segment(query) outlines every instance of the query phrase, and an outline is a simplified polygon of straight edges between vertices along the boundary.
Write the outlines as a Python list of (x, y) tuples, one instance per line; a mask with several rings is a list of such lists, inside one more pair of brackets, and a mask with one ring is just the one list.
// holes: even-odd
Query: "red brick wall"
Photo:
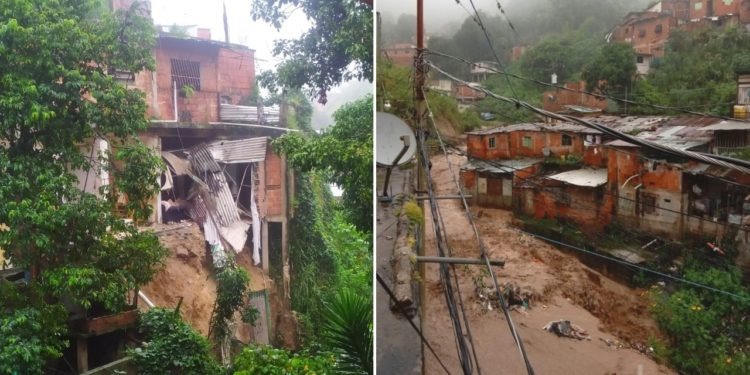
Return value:
[(649, 168), (650, 164), (648, 163), (644, 163), (642, 178), (642, 182), (643, 186), (649, 189), (659, 189), (680, 193), (682, 190), (682, 171), (678, 168), (663, 164), (654, 162), (655, 167)]
[(244, 98), (250, 95), (255, 81), (255, 75), (254, 52), (250, 50), (240, 50), (220, 49), (218, 56), (218, 80), (217, 84), (219, 93), (223, 96), (227, 96), (231, 97), (231, 104), (238, 104)]
[(220, 96), (227, 96), (232, 104), (237, 104), (244, 98), (251, 94), (255, 79), (254, 62), (254, 53), (250, 50), (237, 50), (194, 44), (189, 41), (161, 41), (155, 51), (157, 86), (157, 108), (153, 108), (152, 81), (150, 72), (139, 73), (136, 77), (136, 87), (145, 92), (149, 107), (148, 116), (166, 120), (175, 120), (173, 105), (173, 91), (171, 73), (171, 58), (200, 62), (200, 76), (201, 84), (200, 91), (195, 91), (191, 97), (181, 97), (178, 89), (178, 113), (188, 111), (193, 122), (202, 123), (219, 121), (219, 110)]
[(713, 16), (721, 16), (729, 14), (739, 14), (741, 2), (741, 0), (713, 0)]
[(476, 172), (472, 170), (462, 170), (460, 173), (462, 179), (463, 185), (466, 189), (473, 189), (476, 183)]
[[(485, 160), (507, 159), (511, 158), (508, 139), (509, 135), (506, 133), (496, 133), (498, 134), (484, 135), (468, 135), (467, 140), (467, 152), (470, 157)], [(489, 148), (489, 139), (494, 137), (496, 146), (493, 150)]]
[(596, 146), (590, 146), (585, 148), (583, 156), (583, 161), (584, 165), (595, 167), (607, 167), (608, 161), (607, 159), (608, 153), (605, 148), (601, 144)]
[(740, 22), (745, 23), (750, 23), (750, 0), (743, 0), (740, 2), (739, 11), (739, 16)]
[[(543, 107), (546, 110), (556, 112), (566, 110), (565, 105), (578, 105), (602, 110), (606, 110), (608, 102), (604, 99), (600, 99), (595, 96), (567, 90), (556, 89), (542, 93)], [(586, 87), (585, 82), (574, 82), (563, 85), (568, 89), (572, 90), (585, 91)]]
[[(556, 188), (548, 187), (544, 189), (534, 189), (534, 216), (538, 219), (563, 219), (572, 221), (579, 225), (583, 231), (592, 233), (603, 231), (606, 225), (612, 223), (613, 201), (610, 195), (598, 193), (596, 188), (586, 188), (567, 185), (563, 185)], [(569, 196), (569, 204), (560, 201), (559, 196)]]
[[(583, 155), (583, 137), (577, 134), (568, 134), (571, 138), (572, 146), (562, 146), (562, 133), (548, 132), (524, 131), (510, 133), (510, 158), (530, 157), (535, 158), (545, 157), (543, 148), (549, 148), (554, 156), (568, 155), (570, 154)], [(531, 137), (532, 141), (531, 147), (523, 147), (523, 137)]]
[[(691, 0), (689, 8), (690, 12), (690, 19), (693, 19), (705, 17), (708, 15), (708, 0)], [(699, 9), (695, 9), (698, 5)], [(717, 0), (720, 1), (722, 0)]]

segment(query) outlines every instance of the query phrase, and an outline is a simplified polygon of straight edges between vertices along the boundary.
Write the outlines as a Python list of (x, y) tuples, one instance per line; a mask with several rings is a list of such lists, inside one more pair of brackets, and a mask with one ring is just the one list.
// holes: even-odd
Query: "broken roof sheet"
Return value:
[(214, 159), (218, 162), (227, 164), (260, 162), (265, 160), (268, 138), (266, 137), (253, 138), (227, 141), (220, 141), (209, 144), (208, 148)]
[(547, 178), (572, 185), (586, 187), (597, 187), (603, 185), (607, 182), (607, 169), (579, 169), (548, 176)]
[(485, 172), (497, 174), (513, 173), (517, 170), (526, 168), (542, 162), (542, 159), (529, 158), (525, 159), (505, 160), (499, 160), (490, 162), (477, 159), (473, 159), (467, 162), (462, 168), (464, 170), (474, 170), (480, 172)]
[(190, 165), (188, 161), (178, 156), (171, 152), (163, 151), (162, 156), (165, 160), (172, 171), (176, 175), (184, 175), (189, 174), (190, 170)]
[(709, 131), (738, 130), (750, 130), (750, 122), (742, 122), (736, 121), (726, 120), (719, 122), (718, 124), (710, 125), (701, 129), (705, 131)]

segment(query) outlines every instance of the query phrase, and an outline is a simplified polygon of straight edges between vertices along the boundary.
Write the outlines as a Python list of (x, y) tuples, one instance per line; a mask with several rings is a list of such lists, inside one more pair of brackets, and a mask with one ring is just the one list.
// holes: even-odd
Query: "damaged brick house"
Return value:
[[(475, 204), (491, 207), (512, 208), (515, 214), (571, 222), (588, 232), (601, 232), (612, 222), (645, 232), (678, 240), (690, 237), (720, 237), (737, 232), (741, 251), (739, 263), (750, 264), (750, 240), (747, 233), (750, 228), (750, 174), (718, 166), (672, 157), (622, 141), (608, 139), (591, 130), (576, 129), (577, 125), (519, 124), (491, 130), (469, 133), (467, 137), (468, 161), (461, 171), (462, 185), (467, 194), (471, 194)], [(720, 133), (718, 126), (735, 127), (715, 119), (697, 118), (620, 118), (616, 120), (606, 116), (593, 121), (624, 131), (638, 133), (638, 137), (684, 150), (709, 151)]]
[[(274, 153), (269, 145), (272, 139), (292, 130), (287, 129), (282, 111), (278, 105), (266, 106), (254, 99), (255, 73), (254, 51), (246, 46), (212, 40), (209, 29), (198, 29), (198, 37), (178, 36), (159, 32), (153, 52), (156, 68), (153, 72), (130, 72), (111, 69), (110, 73), (129, 88), (141, 90), (148, 106), (147, 116), (151, 119), (149, 129), (140, 134), (140, 139), (164, 160), (167, 167), (161, 178), (162, 193), (153, 197), (153, 214), (149, 221), (155, 223), (185, 219), (194, 221), (202, 226), (208, 244), (240, 253), (245, 248), (250, 249), (255, 264), (268, 272), (272, 257), (277, 262), (274, 266), (280, 269), (287, 258), (287, 228), (290, 211), (291, 173), (283, 157)], [(90, 177), (79, 171), (79, 187), (98, 194), (98, 188), (109, 183), (109, 176), (104, 170)], [(99, 139), (82, 148), (82, 152), (103, 154), (109, 146), (106, 140)], [(130, 8), (132, 0), (114, 1), (114, 9)]]

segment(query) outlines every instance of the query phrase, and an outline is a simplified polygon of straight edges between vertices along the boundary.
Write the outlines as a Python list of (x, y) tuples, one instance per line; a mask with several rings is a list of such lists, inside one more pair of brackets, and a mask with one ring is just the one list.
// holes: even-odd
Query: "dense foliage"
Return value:
[[(736, 72), (750, 70), (750, 36), (741, 28), (730, 26), (725, 28), (703, 30), (691, 33), (672, 32), (664, 58), (652, 62), (652, 71), (645, 79), (637, 81), (634, 88), (634, 100), (668, 105), (728, 116), (736, 99)], [(638, 107), (633, 109), (641, 113), (653, 113), (652, 109), (645, 107)]]
[(373, 136), (372, 97), (369, 96), (343, 106), (333, 114), (335, 124), (327, 128), (320, 134), (310, 134), (306, 136), (299, 133), (289, 133), (274, 141), (273, 146), (280, 152), (286, 155), (291, 166), (300, 171), (314, 171), (322, 172), (332, 182), (344, 188), (342, 204), (349, 219), (362, 231), (372, 231), (372, 184)]
[(684, 373), (717, 374), (746, 374), (750, 368), (750, 346), (747, 340), (750, 335), (750, 292), (742, 283), (742, 275), (734, 266), (716, 267), (707, 267), (705, 262), (688, 262), (684, 275), (685, 279), (735, 294), (740, 297), (730, 296), (707, 290), (684, 285), (672, 293), (656, 293), (653, 311), (659, 325), (670, 338), (665, 353), (660, 353), (668, 358), (671, 364)]
[(635, 63), (636, 59), (635, 54), (632, 48), (629, 44), (617, 43), (612, 43), (604, 46), (594, 55), (592, 60), (585, 66), (581, 76), (586, 82), (586, 87), (592, 91), (616, 97), (624, 98), (629, 90), (634, 79), (635, 79), (636, 67)]
[(182, 321), (178, 312), (170, 309), (155, 308), (150, 310), (139, 317), (139, 330), (146, 336), (146, 344), (129, 352), (135, 363), (139, 374), (149, 375), (176, 374), (209, 375), (222, 373), (221, 368), (211, 354), (208, 341), (187, 324)]
[(212, 336), (216, 338), (218, 342), (222, 342), (231, 334), (228, 323), (236, 312), (240, 310), (244, 303), (250, 280), (249, 276), (245, 270), (235, 265), (234, 262), (232, 262), (216, 272), (215, 277), (217, 285), (216, 290), (217, 295), (213, 312), (210, 323), (210, 329)]
[[(385, 61), (378, 66), (378, 110), (392, 113), (407, 121), (413, 117), (413, 92), (410, 80), (411, 72), (409, 68), (397, 66)], [(427, 99), (436, 121), (445, 121), (459, 132), (469, 131), (481, 125), (481, 121), (476, 112), (469, 110), (459, 112), (456, 100), (444, 94), (432, 91), (427, 91)], [(386, 109), (386, 102), (389, 107)]]
[[(137, 5), (128, 10), (111, 13), (101, 8), (99, 1), (73, 0), (8, 0), (0, 10), (0, 145), (0, 223), (9, 228), (0, 232), (0, 246), (14, 266), (31, 271), (30, 285), (16, 290), (21, 301), (2, 300), (0, 323), (12, 338), (2, 346), (3, 353), (19, 353), (23, 361), (2, 355), (0, 368), (33, 362), (32, 371), (50, 358), (58, 357), (65, 342), (60, 325), (67, 317), (61, 301), (102, 312), (118, 312), (126, 305), (126, 292), (150, 280), (158, 263), (167, 254), (153, 234), (141, 231), (117, 217), (117, 199), (104, 199), (78, 190), (79, 181), (73, 171), (77, 169), (90, 179), (99, 173), (98, 165), (102, 163), (118, 181), (119, 189), (110, 189), (104, 194), (126, 194), (129, 202), (127, 209), (135, 219), (148, 217), (149, 209), (142, 199), (158, 190), (155, 159), (144, 156), (143, 148), (135, 134), (148, 126), (142, 92), (127, 89), (106, 73), (110, 67), (135, 72), (153, 67), (151, 52), (155, 38), (151, 22)], [(99, 139), (108, 139), (112, 149), (122, 151), (105, 159), (81, 151)], [(111, 166), (106, 160), (117, 160), (122, 169)]]
[(278, 349), (268, 346), (251, 346), (245, 348), (236, 358), (233, 367), (233, 374), (238, 375), (297, 375), (320, 374), (332, 374), (337, 373), (337, 362), (335, 356), (329, 353), (323, 353), (315, 354), (305, 351), (297, 353), (292, 353), (283, 349)]
[(354, 0), (317, 1), (313, 0), (253, 0), (252, 16), (256, 20), (260, 19), (272, 24), (279, 29), (293, 9), (301, 9), (312, 24), (311, 28), (297, 39), (276, 41), (273, 54), (282, 56), (285, 60), (277, 67), (275, 72), (268, 72), (259, 77), (261, 84), (270, 88), (273, 92), (277, 88), (305, 88), (318, 97), (318, 101), (325, 104), (327, 92), (334, 86), (350, 79), (367, 80), (372, 81), (373, 69), (372, 45), (373, 41), (373, 13), (371, 5), (364, 1)]
[(329, 303), (324, 325), (323, 336), (324, 342), (330, 347), (340, 353), (342, 360), (342, 367), (353, 373), (365, 372), (372, 375), (373, 367), (373, 321), (372, 304), (366, 294), (362, 294), (349, 290), (344, 290), (334, 297), (333, 301)]

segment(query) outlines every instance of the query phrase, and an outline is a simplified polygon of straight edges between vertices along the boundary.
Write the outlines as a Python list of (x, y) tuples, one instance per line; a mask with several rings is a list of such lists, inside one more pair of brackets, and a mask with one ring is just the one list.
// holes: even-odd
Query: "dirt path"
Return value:
[[(535, 297), (528, 312), (512, 312), (512, 318), (523, 340), (536, 374), (647, 374), (674, 373), (640, 352), (629, 348), (634, 344), (645, 346), (647, 338), (659, 335), (655, 323), (648, 314), (648, 301), (641, 290), (630, 289), (611, 280), (579, 262), (576, 258), (533, 238), (509, 229), (513, 214), (504, 210), (472, 207), (478, 227), (491, 258), (505, 259), (505, 268), (495, 267), (499, 283), (516, 282), (521, 288), (532, 291)], [(525, 374), (525, 369), (501, 310), (487, 311), (477, 297), (474, 279), (484, 279), (485, 285), (491, 285), (491, 280), (480, 266), (460, 266), (455, 268), (459, 275), (460, 287), (483, 374)], [(453, 374), (461, 373), (457, 359), (455, 341), (438, 274), (438, 265), (427, 265), (423, 326), (429, 340)], [(454, 256), (478, 257), (478, 246), (460, 201), (442, 200), (440, 206)], [(548, 321), (566, 319), (588, 331), (592, 340), (582, 341), (559, 337), (541, 329)], [(432, 175), (439, 195), (456, 194), (457, 190), (451, 176), (444, 155), (432, 159)], [(436, 255), (431, 217), (427, 208), (426, 249), (427, 255)], [(433, 358), (425, 352), (426, 374), (440, 374), (444, 372)], [(461, 156), (450, 155), (454, 173), (465, 160)], [(623, 342), (623, 348), (608, 343)]]

